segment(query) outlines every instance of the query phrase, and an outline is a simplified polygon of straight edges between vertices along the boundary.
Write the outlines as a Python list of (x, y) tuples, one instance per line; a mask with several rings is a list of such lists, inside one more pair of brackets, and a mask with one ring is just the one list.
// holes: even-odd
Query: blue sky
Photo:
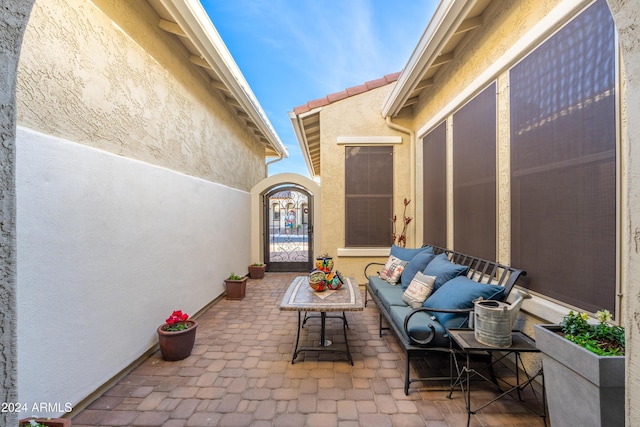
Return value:
[(287, 113), (295, 107), (324, 96), (401, 70), (406, 64), (438, 4), (437, 0), (295, 0), (201, 0), (204, 7), (283, 142), (289, 149), (289, 158), (269, 166), (269, 175), (284, 172), (291, 172), (309, 176), (307, 169)]

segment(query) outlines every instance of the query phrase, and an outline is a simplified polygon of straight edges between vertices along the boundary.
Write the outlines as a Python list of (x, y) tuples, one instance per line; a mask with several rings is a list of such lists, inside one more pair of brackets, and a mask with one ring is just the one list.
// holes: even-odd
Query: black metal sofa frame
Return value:
[[(410, 384), (414, 382), (435, 381), (451, 381), (455, 378), (451, 358), (455, 357), (451, 344), (447, 347), (430, 344), (436, 333), (432, 325), (428, 325), (431, 330), (431, 335), (424, 338), (412, 337), (408, 326), (411, 318), (417, 314), (427, 312), (430, 316), (432, 312), (455, 313), (471, 315), (473, 308), (448, 310), (423, 307), (412, 310), (406, 317), (403, 324), (397, 324), (376, 293), (371, 277), (377, 277), (370, 274), (369, 269), (374, 266), (384, 266), (383, 263), (373, 262), (365, 265), (364, 274), (368, 278), (365, 295), (365, 307), (368, 301), (368, 295), (375, 302), (379, 310), (379, 333), (381, 337), (383, 330), (391, 330), (394, 334), (405, 353), (405, 376), (404, 393), (408, 395)], [(445, 253), (450, 262), (468, 267), (466, 277), (479, 283), (499, 285), (505, 287), (500, 301), (506, 301), (511, 291), (520, 278), (527, 275), (525, 271), (505, 265), (440, 247), (428, 245), (422, 247), (431, 246), (435, 255)], [(451, 355), (450, 359), (449, 376), (445, 377), (410, 378), (410, 365), (411, 359), (424, 358), (432, 351), (447, 352)], [(383, 317), (389, 326), (383, 328)], [(436, 319), (431, 315), (432, 321)]]

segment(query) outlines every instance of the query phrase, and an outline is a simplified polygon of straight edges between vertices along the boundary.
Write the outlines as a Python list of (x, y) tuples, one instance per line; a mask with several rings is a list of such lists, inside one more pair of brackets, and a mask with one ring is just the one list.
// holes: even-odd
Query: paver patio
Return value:
[[(179, 362), (164, 362), (157, 351), (83, 410), (73, 416), (73, 426), (158, 426), (171, 427), (194, 426), (338, 426), (342, 427), (465, 426), (467, 418), (462, 394), (458, 391), (449, 400), (441, 384), (413, 384), (409, 396), (403, 394), (403, 354), (390, 332), (380, 338), (377, 331), (378, 311), (372, 302), (361, 312), (347, 313), (349, 342), (354, 362), (352, 367), (341, 354), (308, 352), (301, 354), (292, 366), (291, 359), (297, 326), (297, 313), (279, 311), (279, 304), (295, 273), (267, 273), (263, 280), (248, 280), (246, 298), (241, 301), (220, 300), (200, 317), (195, 346), (190, 357)], [(471, 418), (471, 426), (543, 426), (543, 419), (509, 397), (493, 404)], [(489, 387), (474, 384), (474, 402), (491, 399), (497, 394)], [(446, 358), (437, 358), (429, 363), (419, 363), (414, 369), (436, 371), (446, 369)], [(319, 336), (319, 321), (311, 321), (303, 330), (301, 339), (308, 334)], [(337, 331), (336, 338), (342, 334), (340, 320), (332, 319), (326, 323)], [(526, 391), (527, 402), (535, 403), (530, 392)], [(498, 375), (510, 375), (504, 368)]]

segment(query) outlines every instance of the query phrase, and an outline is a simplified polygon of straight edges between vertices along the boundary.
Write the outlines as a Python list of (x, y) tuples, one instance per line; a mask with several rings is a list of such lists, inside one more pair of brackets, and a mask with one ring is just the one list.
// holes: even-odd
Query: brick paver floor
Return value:
[[(403, 392), (404, 356), (393, 335), (387, 333), (380, 338), (377, 331), (378, 311), (371, 301), (363, 312), (347, 312), (349, 343), (354, 362), (352, 367), (340, 353), (303, 352), (293, 365), (291, 360), (297, 326), (297, 312), (280, 312), (279, 306), (285, 290), (296, 274), (267, 273), (263, 280), (248, 280), (246, 298), (241, 301), (220, 300), (200, 317), (195, 346), (191, 356), (182, 361), (164, 362), (157, 351), (83, 410), (73, 415), (73, 427), (96, 426), (161, 426), (166, 427), (199, 426), (302, 426), (379, 427), (427, 426), (432, 427), (465, 426), (467, 418), (463, 398), (459, 390), (449, 399), (441, 384), (413, 383), (408, 397)], [(471, 426), (543, 426), (543, 419), (512, 399), (506, 397), (471, 417)], [(491, 400), (496, 394), (491, 388), (474, 384), (474, 401)], [(435, 358), (432, 362), (415, 364), (414, 369), (442, 369), (447, 359)], [(318, 321), (310, 320), (301, 333), (303, 339), (319, 334)], [(327, 328), (337, 330), (335, 342), (340, 343), (341, 322), (330, 318)], [(526, 393), (528, 403), (536, 400)]]

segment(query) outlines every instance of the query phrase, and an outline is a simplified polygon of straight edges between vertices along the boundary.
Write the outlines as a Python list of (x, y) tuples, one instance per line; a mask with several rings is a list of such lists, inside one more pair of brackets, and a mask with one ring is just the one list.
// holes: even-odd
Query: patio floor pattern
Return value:
[[(73, 427), (98, 426), (155, 426), (172, 427), (195, 426), (262, 426), (285, 427), (291, 426), (388, 427), (420, 426), (441, 427), (465, 426), (467, 419), (463, 396), (458, 389), (449, 400), (446, 385), (413, 383), (408, 396), (403, 393), (404, 354), (390, 331), (378, 337), (378, 310), (372, 302), (361, 312), (347, 312), (349, 345), (355, 362), (352, 367), (341, 353), (303, 352), (293, 365), (291, 360), (297, 327), (297, 313), (279, 311), (279, 304), (295, 273), (267, 273), (263, 280), (248, 280), (246, 296), (242, 301), (220, 300), (199, 317), (196, 342), (191, 356), (182, 361), (164, 362), (157, 351), (84, 409), (73, 415)], [(471, 417), (471, 426), (543, 426), (543, 418), (508, 397), (494, 403)], [(438, 357), (412, 364), (412, 369), (435, 371), (447, 369), (447, 358)], [(473, 404), (490, 400), (497, 395), (492, 387), (474, 383)], [(303, 330), (301, 338), (319, 339), (319, 321), (310, 320)], [(327, 319), (328, 331), (337, 331), (333, 338), (337, 344), (342, 336), (342, 325), (338, 319)], [(523, 395), (529, 404), (536, 401), (526, 389)], [(505, 369), (498, 369), (498, 375), (514, 375)]]

